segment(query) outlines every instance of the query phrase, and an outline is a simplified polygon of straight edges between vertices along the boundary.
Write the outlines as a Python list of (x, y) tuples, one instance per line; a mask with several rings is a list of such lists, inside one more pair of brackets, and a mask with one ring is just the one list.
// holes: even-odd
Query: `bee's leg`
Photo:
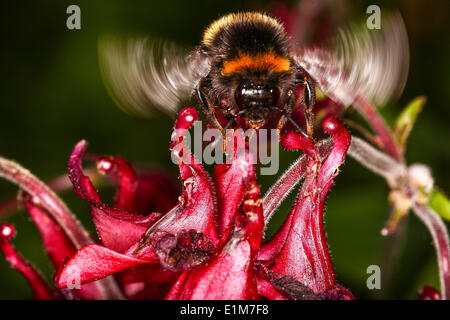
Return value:
[(194, 90), (194, 92), (193, 97), (197, 104), (200, 106), (206, 117), (208, 122), (219, 130), (223, 130), (222, 126), (221, 125), (217, 119), (214, 113), (213, 108), (211, 108), (209, 103), (199, 87)]
[(290, 115), (292, 112), (297, 100), (297, 97), (292, 90), (289, 90), (288, 94), (288, 98), (287, 102), (285, 106), (286, 113), (287, 113)]
[(305, 76), (304, 81), (303, 103), (305, 106), (305, 112), (306, 130), (307, 134), (312, 138), (313, 137), (314, 125), (314, 120), (313, 107), (315, 103), (315, 87), (313, 83), (306, 77)]
[(286, 122), (287, 121), (291, 122), (299, 133), (306, 137), (308, 137), (308, 136), (303, 130), (292, 118), (290, 114), (291, 114), (296, 102), (296, 96), (291, 91), (291, 94), (290, 94), (287, 102), (284, 109), (282, 109), (278, 107), (273, 107), (273, 109), (279, 110), (282, 114), (279, 121), (278, 120), (277, 129), (279, 139), (281, 139), (281, 130), (284, 126)]
[(280, 138), (280, 134), (281, 130), (284, 126), (287, 120), (286, 115), (285, 117), (286, 114), (290, 115), (292, 111), (295, 104), (297, 98), (296, 97), (292, 90), (291, 89), (288, 93), (288, 99), (284, 107), (284, 111), (278, 108), (274, 108), (281, 111), (282, 115), (279, 120), (277, 124), (277, 131)]
[[(223, 127), (218, 120), (214, 112), (213, 108), (210, 107), (210, 105), (205, 97), (199, 87), (194, 90), (194, 99), (197, 103), (202, 109), (206, 117), (209, 124), (210, 124), (220, 131), (221, 131), (223, 144), (223, 150), (225, 150), (226, 146), (225, 131), (231, 124), (234, 120), (234, 118), (232, 119)], [(211, 148), (215, 148), (216, 144), (221, 140), (217, 139), (212, 143)]]
[(277, 124), (276, 131), (277, 129), (278, 138), (280, 141), (281, 137), (281, 130), (284, 126), (286, 122), (286, 119), (284, 114), (282, 114)]

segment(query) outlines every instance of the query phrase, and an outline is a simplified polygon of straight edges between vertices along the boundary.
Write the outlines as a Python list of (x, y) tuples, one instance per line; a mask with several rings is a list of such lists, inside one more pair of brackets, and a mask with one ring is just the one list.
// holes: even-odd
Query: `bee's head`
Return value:
[(288, 92), (294, 88), (295, 84), (295, 73), (289, 68), (278, 70), (274, 70), (274, 65), (255, 66), (251, 64), (254, 60), (247, 66), (240, 68), (229, 73), (224, 72), (226, 69), (228, 61), (232, 63), (236, 60), (227, 60), (214, 70), (214, 76), (211, 77), (211, 87), (220, 99), (220, 105), (226, 113), (230, 112), (234, 114), (236, 112), (242, 111), (244, 119), (248, 120), (251, 126), (258, 127), (267, 119), (273, 110), (282, 108), (288, 98)]
[(277, 105), (280, 96), (280, 92), (276, 85), (268, 83), (264, 81), (244, 80), (235, 88), (234, 95), (235, 102), (239, 109), (246, 109), (258, 106), (272, 107)]
[(257, 54), (241, 53), (234, 56), (223, 59), (218, 65), (220, 82), (225, 86), (233, 90), (232, 94), (237, 106), (241, 109), (259, 103), (270, 104), (270, 106), (275, 106), (279, 103), (280, 96), (284, 94), (292, 79), (293, 79), (292, 62), (289, 58), (275, 53), (271, 50), (255, 53)]
[(235, 105), (243, 112), (245, 117), (251, 125), (257, 127), (263, 124), (269, 115), (274, 106), (278, 104), (280, 93), (279, 89), (275, 86), (264, 81), (245, 80), (236, 87), (234, 91), (234, 95)]

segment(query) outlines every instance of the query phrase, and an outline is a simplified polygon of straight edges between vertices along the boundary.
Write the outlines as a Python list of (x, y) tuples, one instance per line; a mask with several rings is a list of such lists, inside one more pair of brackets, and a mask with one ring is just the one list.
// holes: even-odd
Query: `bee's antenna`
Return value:
[(287, 119), (293, 124), (297, 131), (305, 137), (309, 138), (309, 137), (305, 132), (292, 118), (286, 111), (276, 106), (272, 107), (272, 108), (281, 112), (283, 116)]
[[(233, 115), (232, 116), (232, 117), (226, 124), (222, 129), (221, 132), (221, 136), (223, 137), (225, 133), (225, 129), (226, 131), (236, 119), (237, 117), (245, 112), (245, 110), (240, 110), (240, 111)], [(211, 147), (214, 148), (215, 148), (216, 144), (218, 143), (219, 139), (215, 139), (217, 140), (213, 141)]]

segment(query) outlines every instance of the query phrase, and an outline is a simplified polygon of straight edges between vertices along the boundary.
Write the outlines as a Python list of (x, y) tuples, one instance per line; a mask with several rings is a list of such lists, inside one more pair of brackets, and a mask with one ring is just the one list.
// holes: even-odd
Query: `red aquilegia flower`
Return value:
[[(352, 294), (336, 283), (323, 226), (324, 202), (343, 161), (350, 143), (350, 135), (344, 126), (333, 117), (323, 120), (323, 130), (332, 136), (334, 143), (317, 145), (311, 140), (297, 133), (287, 133), (281, 143), (286, 149), (303, 151), (305, 156), (282, 177), (263, 200), (250, 156), (240, 138), (235, 143), (232, 163), (217, 164), (211, 178), (186, 147), (183, 135), (198, 118), (195, 108), (185, 108), (179, 113), (171, 143), (172, 154), (178, 161), (182, 192), (176, 201), (176, 189), (164, 175), (156, 173), (148, 175), (138, 173), (123, 159), (116, 157), (87, 156), (96, 162), (98, 171), (111, 177), (118, 185), (114, 206), (106, 205), (81, 167), (87, 144), (84, 140), (75, 146), (69, 161), (69, 176), (77, 195), (88, 202), (99, 240), (93, 240), (57, 196), (32, 175), (7, 159), (0, 162), (1, 175), (19, 184), (22, 190), (21, 198), (41, 234), (43, 241), (56, 272), (54, 278), (57, 289), (53, 289), (32, 266), (25, 262), (9, 242), (15, 232), (12, 224), (1, 225), (0, 249), (11, 265), (25, 276), (33, 290), (35, 299), (77, 298), (82, 299), (143, 299), (353, 299)], [(272, 239), (263, 243), (264, 227), (283, 197), (282, 193), (290, 190), (304, 174), (305, 179), (293, 207), (280, 229)]]

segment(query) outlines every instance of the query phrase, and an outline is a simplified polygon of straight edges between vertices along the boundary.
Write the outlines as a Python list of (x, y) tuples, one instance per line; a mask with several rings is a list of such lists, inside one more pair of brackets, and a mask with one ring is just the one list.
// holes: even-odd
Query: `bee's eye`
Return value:
[(280, 93), (278, 88), (275, 87), (270, 89), (270, 93), (272, 94), (272, 100), (274, 105), (276, 105), (277, 104), (279, 99)]

